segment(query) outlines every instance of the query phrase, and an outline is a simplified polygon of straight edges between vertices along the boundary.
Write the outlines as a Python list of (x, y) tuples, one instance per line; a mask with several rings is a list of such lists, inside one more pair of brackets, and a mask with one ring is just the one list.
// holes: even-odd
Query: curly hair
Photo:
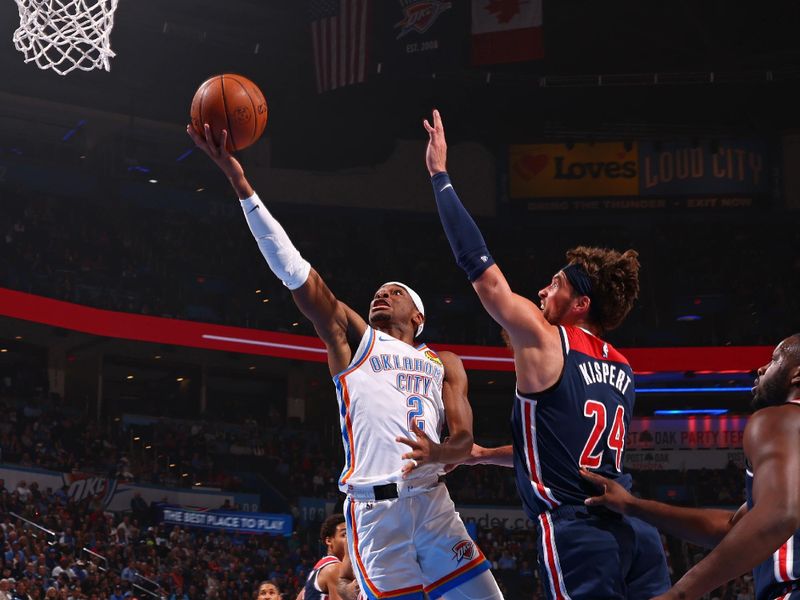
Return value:
[(337, 526), (345, 522), (345, 518), (343, 514), (339, 513), (335, 513), (327, 517), (323, 523), (320, 530), (320, 540), (325, 543), (326, 538), (335, 536)]
[(579, 246), (565, 252), (569, 264), (576, 264), (582, 267), (590, 278), (592, 285), (592, 294), (589, 318), (605, 332), (612, 330), (619, 326), (630, 311), (639, 294), (639, 275), (640, 265), (637, 252), (630, 249), (624, 252), (603, 248)]

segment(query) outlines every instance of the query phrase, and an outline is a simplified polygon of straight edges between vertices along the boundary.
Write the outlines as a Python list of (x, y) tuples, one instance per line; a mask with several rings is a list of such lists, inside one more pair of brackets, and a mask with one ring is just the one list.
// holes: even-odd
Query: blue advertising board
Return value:
[(656, 143), (639, 142), (639, 183), (641, 196), (731, 195), (755, 195), (768, 193), (770, 189), (768, 148), (766, 142), (755, 140), (724, 140), (713, 146), (709, 143), (673, 142)]
[(196, 511), (175, 507), (164, 506), (162, 516), (162, 522), (168, 524), (202, 528), (229, 532), (259, 534), (265, 534), (289, 536), (292, 532), (293, 524), (292, 516), (288, 514), (274, 514), (226, 511)]

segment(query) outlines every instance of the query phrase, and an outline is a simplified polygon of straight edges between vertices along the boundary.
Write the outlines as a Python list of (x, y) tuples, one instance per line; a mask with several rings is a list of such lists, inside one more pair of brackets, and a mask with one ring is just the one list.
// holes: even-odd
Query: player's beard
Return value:
[(787, 379), (784, 372), (775, 373), (770, 379), (769, 379), (758, 384), (751, 403), (752, 408), (756, 410), (770, 406), (774, 406), (782, 404), (788, 396), (789, 386)]
[(391, 314), (387, 311), (380, 311), (373, 313), (370, 320), (372, 325), (383, 325), (391, 321)]

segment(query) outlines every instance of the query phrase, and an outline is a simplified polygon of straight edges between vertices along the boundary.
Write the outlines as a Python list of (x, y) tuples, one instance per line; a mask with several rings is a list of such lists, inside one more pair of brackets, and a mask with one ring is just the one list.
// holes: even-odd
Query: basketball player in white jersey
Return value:
[[(247, 180), (239, 162), (225, 150), (227, 135), (224, 130), (216, 144), (206, 123), (204, 138), (187, 126), (190, 137), (224, 172), (237, 194), (249, 226), (272, 272), (290, 289), (297, 307), (312, 323), (327, 349), (328, 364), (338, 395), (345, 461), (338, 487), (347, 495), (344, 505), (349, 549), (362, 592), (371, 600), (387, 599), (422, 600), (424, 591), (431, 598), (488, 600), (502, 597), (484, 556), (469, 536), (442, 481), (444, 463), (462, 462), (472, 449), (472, 413), (467, 397), (467, 377), (460, 359), (449, 351), (439, 354), (414, 341), (424, 328), (425, 312), (421, 298), (407, 284), (389, 281), (378, 288), (370, 305), (368, 322), (334, 296), (317, 271), (302, 257), (276, 219), (268, 211)], [(445, 443), (439, 441), (445, 419), (451, 437)]]

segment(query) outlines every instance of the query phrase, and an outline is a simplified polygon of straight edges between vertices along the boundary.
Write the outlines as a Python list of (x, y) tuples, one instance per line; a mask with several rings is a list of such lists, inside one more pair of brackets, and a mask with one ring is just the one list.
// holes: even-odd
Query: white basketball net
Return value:
[(87, 71), (101, 68), (110, 71), (109, 58), (115, 56), (110, 46), (110, 35), (113, 25), (113, 17), (119, 0), (16, 0), (20, 17), (20, 26), (13, 35), (14, 46), (24, 54), (26, 63), (34, 61), (40, 69), (52, 69), (60, 75), (65, 75), (76, 69)]

